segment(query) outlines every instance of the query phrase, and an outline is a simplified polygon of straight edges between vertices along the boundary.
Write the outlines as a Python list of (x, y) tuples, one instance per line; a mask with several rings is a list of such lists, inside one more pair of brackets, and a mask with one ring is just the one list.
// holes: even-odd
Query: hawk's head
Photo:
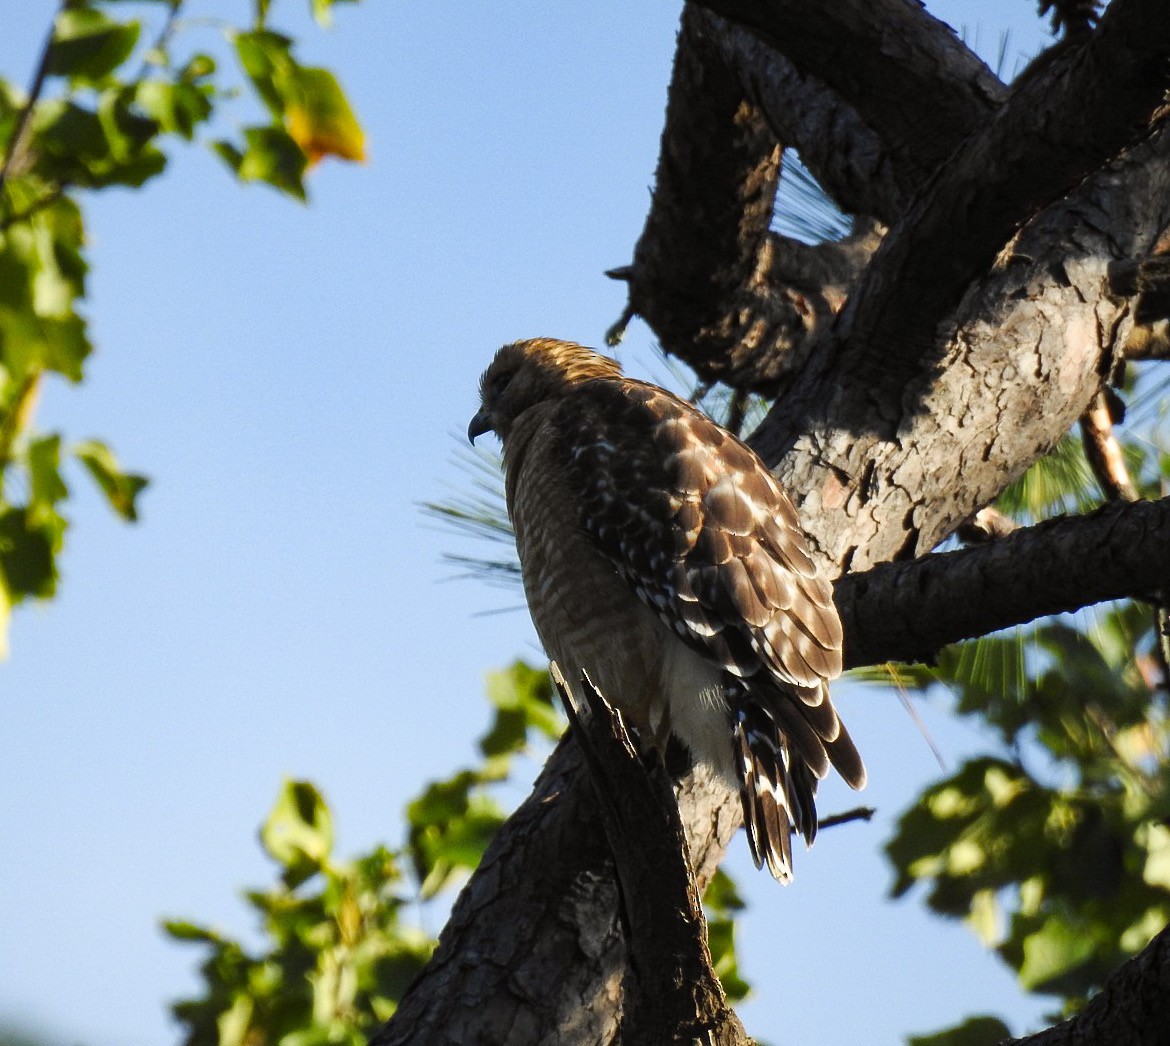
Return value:
[(621, 374), (620, 366), (613, 360), (575, 343), (546, 338), (538, 338), (505, 345), (499, 350), (481, 378), (480, 388), (481, 406), (467, 430), (470, 441), (491, 429), (504, 441), (516, 419), (527, 409), (546, 400), (561, 398), (573, 385), (596, 378), (618, 378)]

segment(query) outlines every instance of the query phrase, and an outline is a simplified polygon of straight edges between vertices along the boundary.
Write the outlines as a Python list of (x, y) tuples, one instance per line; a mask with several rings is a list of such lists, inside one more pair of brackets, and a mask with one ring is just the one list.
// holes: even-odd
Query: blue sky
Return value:
[[(333, 806), (343, 855), (402, 838), (400, 810), (422, 783), (468, 763), (489, 715), (481, 696), (484, 671), (539, 652), (525, 613), (475, 616), (519, 598), (451, 575), (439, 557), (459, 544), (424, 520), (416, 507), (462, 481), (450, 455), (474, 408), (477, 376), (498, 343), (539, 333), (597, 344), (624, 305), (623, 289), (601, 273), (629, 260), (648, 207), (679, 6), (643, 3), (387, 3), (340, 7), (332, 33), (312, 29), (298, 0), (280, 0), (275, 19), (301, 37), (301, 60), (338, 70), (370, 137), (368, 166), (325, 165), (313, 175), (309, 209), (259, 187), (240, 188), (207, 151), (177, 151), (168, 174), (141, 193), (109, 192), (89, 203), (92, 273), (87, 311), (98, 348), (84, 385), (48, 390), (40, 426), (109, 440), (125, 465), (152, 476), (138, 527), (116, 523), (80, 474), (73, 474), (72, 531), (58, 600), (17, 614), (10, 661), (0, 666), (0, 1016), (88, 1046), (144, 1046), (176, 1040), (164, 1004), (195, 989), (196, 951), (164, 940), (160, 917), (189, 917), (253, 939), (254, 926), (238, 892), (272, 877), (254, 836), (285, 775), (314, 779)], [(1000, 1012), (1021, 1032), (1047, 1008), (1020, 995), (1007, 971), (965, 930), (885, 899), (891, 877), (878, 852), (895, 816), (939, 769), (911, 722), (891, 695), (843, 683), (837, 699), (869, 766), (875, 822), (826, 832), (812, 852), (797, 855), (797, 884), (786, 891), (752, 868), (741, 838), (730, 861), (752, 905), (742, 927), (742, 965), (758, 992), (740, 1011), (748, 1028), (774, 1044), (868, 1041), (889, 1044), (973, 1012)], [(1043, 31), (1025, 0), (1007, 3), (927, 5), (957, 26), (979, 14), (976, 45), (994, 63), (1003, 26), (1012, 25), (1008, 64), (1036, 49)], [(55, 4), (7, 0), (0, 72), (24, 84)], [(952, 767), (982, 739), (929, 704), (922, 711)], [(631, 373), (659, 375), (648, 330), (635, 322), (621, 355)], [(242, 21), (247, 4), (207, 0), (191, 8)], [(823, 789), (826, 813), (855, 803), (839, 783)], [(202, 46), (217, 46), (211, 26), (196, 30)]]

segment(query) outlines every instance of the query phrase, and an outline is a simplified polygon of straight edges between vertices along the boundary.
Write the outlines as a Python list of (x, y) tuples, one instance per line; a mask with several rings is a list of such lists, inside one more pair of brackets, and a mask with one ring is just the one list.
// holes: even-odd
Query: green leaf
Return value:
[(303, 179), (307, 164), (305, 155), (297, 144), (281, 126), (247, 128), (244, 133), (247, 146), (241, 157), (236, 173), (241, 180), (265, 182), (286, 193), (304, 202), (306, 198)]
[(119, 87), (103, 92), (99, 100), (100, 112), (94, 112), (66, 99), (54, 99), (39, 105), (33, 118), (34, 142), (37, 174), (52, 183), (98, 188), (114, 185), (140, 186), (164, 169), (167, 157), (153, 144), (158, 125), (132, 111), (132, 93)]
[(170, 937), (177, 940), (211, 944), (223, 944), (225, 939), (215, 931), (188, 921), (180, 920), (163, 920), (162, 925), (163, 931)]
[(1023, 942), (1023, 961), (1018, 970), (1019, 982), (1028, 991), (1061, 990), (1055, 982), (1074, 971), (1092, 957), (1098, 946), (1096, 935), (1085, 932), (1085, 927), (1072, 924), (1064, 917), (1054, 915), (1042, 921), (1038, 929), (1027, 935)]
[(290, 888), (298, 885), (326, 866), (330, 856), (333, 840), (331, 815), (322, 796), (311, 782), (290, 780), (285, 782), (274, 807), (260, 831), (262, 843), (269, 854), (284, 866), (283, 880)]
[(208, 119), (212, 110), (211, 89), (192, 83), (161, 80), (143, 80), (136, 85), (135, 98), (141, 109), (164, 131), (178, 134), (190, 141), (193, 137), (196, 127)]
[(554, 702), (554, 690), (547, 670), (534, 668), (518, 660), (507, 669), (486, 674), (487, 697), (497, 711), (491, 728), (479, 741), (480, 751), (488, 757), (510, 754), (527, 747), (529, 730), (534, 730), (551, 740), (558, 739), (564, 728), (564, 720)]
[(709, 912), (718, 915), (727, 915), (744, 910), (746, 905), (739, 892), (738, 887), (734, 880), (721, 866), (710, 881), (703, 895), (703, 906)]
[(1145, 835), (1145, 845), (1147, 853), (1142, 872), (1143, 881), (1152, 886), (1159, 887), (1170, 891), (1170, 828), (1165, 824), (1153, 824), (1148, 826)]
[(321, 27), (328, 28), (332, 25), (332, 8), (340, 3), (354, 3), (358, 0), (310, 0), (310, 7), (314, 18)]
[(239, 176), (240, 168), (243, 162), (244, 154), (231, 142), (224, 140), (218, 140), (211, 143), (212, 150), (232, 169), (233, 173)]
[(217, 1046), (245, 1046), (254, 1008), (253, 1002), (247, 995), (239, 994), (233, 1001), (231, 1006), (220, 1015), (216, 1023), (218, 1034)]
[(77, 81), (95, 83), (101, 81), (130, 56), (138, 39), (140, 24), (134, 21), (123, 23), (115, 21), (96, 9), (85, 7), (74, 7), (63, 11), (56, 17), (53, 42), (49, 58), (48, 70), (50, 74), (70, 77)]
[(907, 1046), (993, 1046), (1012, 1038), (1011, 1030), (997, 1017), (982, 1015), (968, 1018), (960, 1024), (948, 1029), (925, 1035), (911, 1036), (907, 1037)]
[(110, 448), (98, 440), (89, 440), (76, 445), (73, 452), (95, 480), (116, 513), (128, 522), (136, 522), (138, 518), (137, 497), (150, 481), (139, 474), (122, 472)]
[(54, 552), (54, 533), (36, 520), (28, 508), (10, 507), (0, 513), (0, 579), (8, 596), (6, 602), (11, 606), (26, 597), (48, 598), (54, 594), (57, 577)]
[(433, 782), (407, 808), (409, 853), (425, 897), (432, 897), (445, 886), (456, 869), (473, 869), (477, 867), (484, 850), (504, 820), (504, 811), (480, 787), (493, 771), (490, 763), (484, 770), (462, 770), (446, 781)]
[(736, 924), (733, 918), (715, 918), (707, 920), (708, 944), (714, 971), (719, 978), (729, 1001), (733, 1003), (741, 1001), (751, 993), (751, 985), (740, 976), (735, 941)]
[(179, 82), (186, 84), (193, 84), (211, 77), (217, 69), (217, 64), (213, 56), (203, 53), (197, 53), (190, 58), (180, 71), (178, 78)]
[(60, 450), (61, 438), (58, 433), (29, 442), (26, 457), (30, 480), (30, 508), (53, 507), (68, 496), (68, 489), (60, 475)]
[(986, 947), (993, 947), (1003, 939), (1003, 918), (995, 891), (991, 889), (984, 889), (975, 892), (971, 900), (969, 914), (966, 920), (968, 925)]
[(282, 121), (294, 87), (298, 65), (291, 53), (292, 40), (281, 34), (262, 29), (251, 32), (235, 34), (234, 41), (240, 64), (262, 100), (277, 121)]

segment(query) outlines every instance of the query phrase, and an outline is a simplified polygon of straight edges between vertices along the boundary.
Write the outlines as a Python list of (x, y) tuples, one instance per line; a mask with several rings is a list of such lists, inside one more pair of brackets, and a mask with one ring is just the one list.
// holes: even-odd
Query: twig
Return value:
[(631, 304), (627, 303), (617, 321), (608, 328), (604, 336), (605, 344), (611, 348), (618, 346), (624, 339), (628, 325), (635, 314), (635, 310)]
[(145, 53), (137, 75), (135, 79), (139, 80), (143, 79), (149, 66), (152, 62), (152, 56), (164, 50), (170, 38), (174, 33), (179, 12), (185, 0), (169, 0), (170, 8), (162, 26), (153, 44)]
[(956, 529), (956, 536), (966, 544), (980, 544), (1006, 537), (1019, 528), (1019, 524), (992, 506), (986, 506)]
[(727, 420), (724, 427), (735, 435), (740, 437), (745, 417), (747, 401), (747, 393), (742, 389), (733, 389), (728, 411)]
[(875, 808), (862, 806), (844, 812), (819, 819), (818, 824), (818, 831), (859, 820), (869, 822), (877, 812)]
[[(48, 73), (55, 31), (56, 15), (47, 33), (38, 65), (35, 72), (26, 103), (22, 110), (7, 146), (2, 168), (0, 166), (0, 191), (2, 191), (9, 175), (19, 148), (22, 143), (28, 124)], [(63, 10), (65, 6), (64, 1), (59, 10)]]

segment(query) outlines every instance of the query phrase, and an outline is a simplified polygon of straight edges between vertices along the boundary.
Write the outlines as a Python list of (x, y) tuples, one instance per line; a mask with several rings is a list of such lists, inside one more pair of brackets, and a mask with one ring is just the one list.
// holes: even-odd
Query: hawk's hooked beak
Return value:
[(474, 416), (471, 421), (468, 428), (468, 437), (470, 443), (474, 444), (475, 438), (491, 430), (492, 424), (489, 416), (485, 409), (481, 408)]

